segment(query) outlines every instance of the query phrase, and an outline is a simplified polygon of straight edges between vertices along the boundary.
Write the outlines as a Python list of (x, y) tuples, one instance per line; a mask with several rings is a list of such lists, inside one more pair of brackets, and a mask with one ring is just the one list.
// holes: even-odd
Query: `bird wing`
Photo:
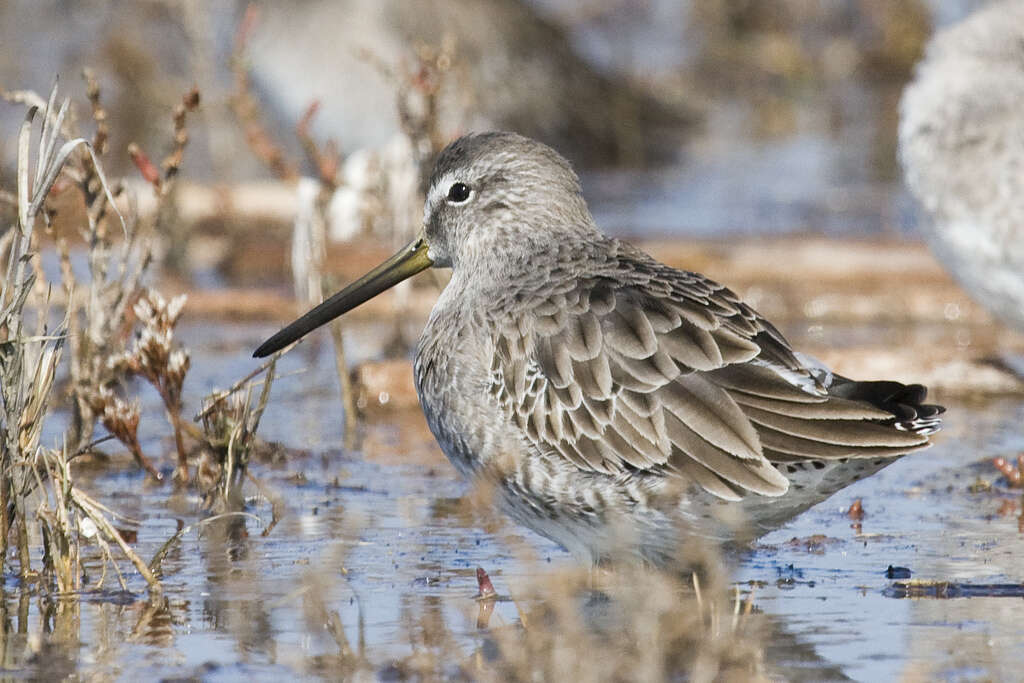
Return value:
[[(631, 255), (615, 273), (570, 278), (528, 301), (499, 328), (492, 368), (492, 389), (520, 427), (539, 447), (559, 453), (581, 469), (617, 475), (631, 470), (657, 470), (680, 473), (721, 498), (735, 500), (750, 492), (771, 496), (784, 494), (790, 483), (766, 457), (766, 451), (783, 461), (810, 457), (799, 448), (830, 429), (823, 419), (854, 423), (884, 432), (880, 449), (903, 452), (924, 439), (871, 421), (893, 416), (867, 403), (829, 396), (820, 375), (824, 370), (803, 364), (779, 332), (729, 290), (697, 274), (680, 271)], [(837, 457), (843, 446), (842, 434), (831, 451), (825, 446), (825, 457)], [(819, 422), (807, 435), (802, 422)], [(777, 449), (767, 448), (764, 433)]]

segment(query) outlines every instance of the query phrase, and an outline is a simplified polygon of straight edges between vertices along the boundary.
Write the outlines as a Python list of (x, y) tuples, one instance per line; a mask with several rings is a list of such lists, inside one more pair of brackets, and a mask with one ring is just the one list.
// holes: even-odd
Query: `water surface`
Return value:
[[(573, 564), (563, 550), (516, 526), (484, 530), (461, 500), (468, 488), (436, 450), (417, 413), (365, 426), (365, 451), (343, 450), (333, 354), (314, 340), (284, 358), (260, 435), (290, 447), (277, 459), (252, 464), (257, 482), (246, 485), (248, 516), (219, 521), (185, 535), (163, 561), (166, 604), (149, 604), (142, 579), (131, 573), (126, 594), (107, 576), (105, 593), (87, 592), (81, 600), (56, 600), (25, 591), (9, 576), (4, 584), (5, 666), (19, 672), (96, 674), (132, 680), (193, 675), (209, 680), (338, 673), (325, 664), (339, 650), (315, 616), (317, 603), (336, 610), (346, 638), (384, 672), (390, 662), (409, 656), (423, 637), (418, 625), (426, 614), (441, 623), (467, 661), (485, 643), (487, 632), (476, 629), (476, 566), (487, 568), (499, 592), (516, 594), (536, 572)], [(999, 480), (987, 460), (1023, 451), (1024, 399), (1006, 398), (974, 403), (950, 402), (946, 429), (933, 449), (907, 458), (843, 491), (757, 543), (735, 570), (734, 581), (770, 619), (774, 634), (767, 655), (768, 668), (789, 677), (885, 680), (914, 675), (955, 679), (983, 676), (1009, 678), (1024, 665), (1024, 625), (1017, 617), (1021, 598), (896, 599), (886, 571), (890, 565), (910, 569), (913, 579), (981, 584), (1022, 584), (1024, 541), (1016, 515), (1000, 516), (999, 505), (1020, 495), (1006, 490), (971, 493), (973, 482)], [(138, 521), (136, 549), (147, 559), (178, 529), (207, 516), (197, 495), (171, 495), (167, 487), (148, 484), (137, 470), (83, 471), (78, 485)], [(182, 337), (196, 350), (188, 395), (232, 382), (253, 366), (246, 352), (273, 329), (266, 325), (185, 326)], [(155, 399), (146, 403), (144, 448), (170, 472), (170, 440)], [(372, 327), (350, 334), (350, 352), (358, 360), (378, 331)], [(519, 620), (513, 603), (499, 603), (491, 626), (514, 624)], [(101, 572), (94, 547), (85, 565), (93, 588)], [(284, 515), (267, 536), (260, 535), (272, 517), (271, 500), (277, 500)], [(845, 512), (858, 497), (866, 513), (858, 528)]]

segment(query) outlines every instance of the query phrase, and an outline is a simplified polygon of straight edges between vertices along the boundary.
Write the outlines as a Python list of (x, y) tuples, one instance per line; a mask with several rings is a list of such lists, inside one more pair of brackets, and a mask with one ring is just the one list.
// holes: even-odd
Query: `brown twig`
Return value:
[(102, 508), (89, 496), (75, 487), (71, 487), (69, 492), (72, 502), (97, 525), (98, 529), (108, 538), (117, 544), (125, 556), (129, 559), (146, 581), (152, 594), (160, 594), (162, 590), (162, 585), (146, 564), (131, 548), (117, 530), (105, 517), (102, 513)]
[(135, 142), (129, 144), (127, 149), (130, 159), (139, 171), (145, 181), (152, 185), (155, 191), (160, 194), (162, 186), (162, 178), (160, 172), (156, 166)]
[(320, 102), (316, 100), (309, 105), (297, 124), (295, 129), (296, 135), (308, 158), (316, 170), (319, 178), (324, 187), (326, 192), (331, 193), (339, 186), (338, 174), (341, 158), (336, 142), (330, 138), (322, 150), (311, 135), (310, 126), (320, 107)]
[(126, 402), (114, 394), (110, 387), (101, 387), (100, 390), (90, 395), (90, 400), (93, 413), (98, 416), (104, 427), (128, 449), (137, 463), (157, 481), (162, 481), (162, 476), (143, 452), (137, 435), (140, 418), (139, 405)]
[(249, 4), (235, 37), (230, 64), (234, 80), (234, 90), (229, 100), (231, 109), (242, 126), (245, 137), (251, 151), (277, 177), (283, 180), (295, 180), (299, 174), (296, 167), (282, 147), (269, 132), (263, 122), (262, 110), (258, 99), (252, 92), (245, 56), (249, 36), (259, 19), (259, 9), (253, 4)]
[(96, 153), (101, 155), (106, 151), (106, 147), (109, 136), (109, 129), (107, 113), (100, 100), (100, 87), (94, 71), (87, 67), (81, 72), (86, 83), (86, 94), (91, 106), (92, 118), (96, 125), (96, 130), (93, 137), (92, 143)]
[(184, 151), (189, 139), (188, 131), (186, 125), (186, 117), (188, 113), (196, 111), (200, 102), (200, 94), (197, 88), (193, 87), (183, 97), (181, 102), (175, 107), (172, 118), (173, 122), (174, 144), (172, 151), (163, 161), (161, 165), (164, 171), (164, 179), (165, 183), (176, 176), (180, 170), (184, 155)]
[(268, 369), (271, 365), (275, 364), (281, 353), (274, 354), (274, 355), (241, 379), (236, 382), (228, 389), (211, 394), (204, 403), (203, 409), (192, 419), (197, 422), (208, 416), (220, 403), (233, 394), (245, 387), (256, 377)]

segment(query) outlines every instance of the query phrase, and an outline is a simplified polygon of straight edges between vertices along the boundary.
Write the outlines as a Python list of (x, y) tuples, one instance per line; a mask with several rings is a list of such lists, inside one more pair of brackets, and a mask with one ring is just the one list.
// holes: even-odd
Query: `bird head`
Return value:
[(281, 349), (315, 329), (428, 267), (466, 268), (483, 275), (502, 276), (502, 271), (528, 262), (556, 241), (592, 236), (597, 233), (580, 189), (579, 179), (567, 161), (548, 146), (511, 132), (491, 132), (463, 136), (444, 149), (436, 161), (425, 200), (423, 226), (418, 236), (396, 254), (271, 337), (255, 351), (254, 356), (263, 357)]

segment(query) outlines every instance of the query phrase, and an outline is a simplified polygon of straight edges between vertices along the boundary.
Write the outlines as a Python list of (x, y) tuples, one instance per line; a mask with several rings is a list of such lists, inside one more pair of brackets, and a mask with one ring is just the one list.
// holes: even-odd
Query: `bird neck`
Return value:
[(607, 242), (608, 238), (598, 231), (592, 222), (580, 221), (578, 225), (565, 226), (558, 232), (520, 224), (501, 231), (494, 231), (478, 242), (466, 245), (453, 265), (454, 277), (461, 278), (476, 291), (504, 292), (524, 279), (532, 280), (566, 264), (586, 260), (586, 254), (594, 251), (593, 247)]

